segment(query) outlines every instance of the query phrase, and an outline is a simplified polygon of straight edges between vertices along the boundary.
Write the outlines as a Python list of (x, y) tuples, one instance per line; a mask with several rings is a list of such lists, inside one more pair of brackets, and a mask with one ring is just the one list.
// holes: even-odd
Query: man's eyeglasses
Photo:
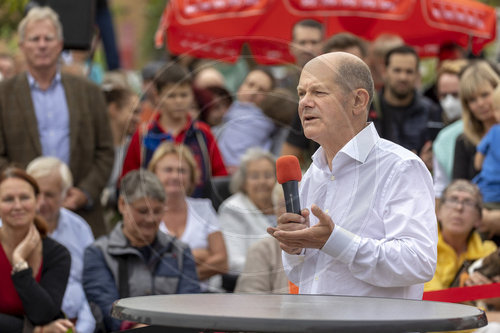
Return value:
[(477, 209), (479, 210), (480, 208), (477, 202), (473, 200), (469, 200), (467, 199), (463, 200), (459, 200), (459, 199), (455, 197), (450, 197), (452, 198), (445, 198), (443, 202), (445, 204), (450, 207), (458, 208), (462, 206), (466, 209)]

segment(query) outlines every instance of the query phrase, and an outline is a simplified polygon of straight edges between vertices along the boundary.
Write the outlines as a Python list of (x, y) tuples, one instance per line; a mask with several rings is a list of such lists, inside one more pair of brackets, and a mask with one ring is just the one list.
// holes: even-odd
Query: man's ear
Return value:
[(356, 89), (354, 93), (353, 114), (356, 116), (358, 116), (365, 113), (368, 107), (369, 99), (370, 99), (368, 91), (365, 89), (359, 88), (361, 89)]
[(118, 208), (119, 212), (123, 215), (125, 214), (125, 204), (124, 200), (122, 196), (119, 196), (118, 201)]

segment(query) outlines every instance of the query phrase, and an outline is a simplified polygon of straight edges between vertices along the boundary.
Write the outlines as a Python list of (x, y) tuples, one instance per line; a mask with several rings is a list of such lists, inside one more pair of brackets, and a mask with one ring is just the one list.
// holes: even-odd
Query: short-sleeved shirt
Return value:
[[(186, 199), (188, 210), (186, 226), (180, 240), (189, 245), (190, 249), (208, 249), (208, 236), (212, 233), (220, 231), (218, 218), (210, 200), (208, 199), (198, 199), (187, 197)], [(164, 223), (160, 223), (160, 230), (168, 234), (168, 229)]]

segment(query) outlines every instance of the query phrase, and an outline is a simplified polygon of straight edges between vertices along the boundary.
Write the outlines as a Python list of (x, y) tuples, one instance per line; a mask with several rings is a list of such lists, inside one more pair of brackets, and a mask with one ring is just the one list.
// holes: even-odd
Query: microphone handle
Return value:
[(287, 212), (291, 212), (300, 215), (300, 203), (298, 189), (298, 181), (294, 180), (295, 181), (289, 181), (282, 184), (283, 189), (285, 198), (286, 210)]

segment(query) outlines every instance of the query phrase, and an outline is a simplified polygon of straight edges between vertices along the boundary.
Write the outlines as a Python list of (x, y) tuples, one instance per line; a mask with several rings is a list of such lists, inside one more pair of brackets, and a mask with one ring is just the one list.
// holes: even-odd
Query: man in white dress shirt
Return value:
[(366, 64), (357, 57), (347, 53), (337, 52), (321, 55), (308, 62), (302, 71), (298, 87), (299, 113), (306, 137), (316, 141), (321, 146), (312, 157), (313, 162), (302, 179), (300, 193), (302, 214), (285, 213), (279, 217), (277, 228), (269, 228), (268, 232), (280, 241), (283, 252), (283, 263), (289, 279), (298, 286), (301, 294), (325, 294), (371, 296), (417, 299), (422, 299), (423, 283), (433, 278), (437, 256), (437, 225), (434, 209), (432, 178), (422, 161), (412, 152), (379, 137), (373, 124), (365, 123), (374, 92), (372, 76)]

